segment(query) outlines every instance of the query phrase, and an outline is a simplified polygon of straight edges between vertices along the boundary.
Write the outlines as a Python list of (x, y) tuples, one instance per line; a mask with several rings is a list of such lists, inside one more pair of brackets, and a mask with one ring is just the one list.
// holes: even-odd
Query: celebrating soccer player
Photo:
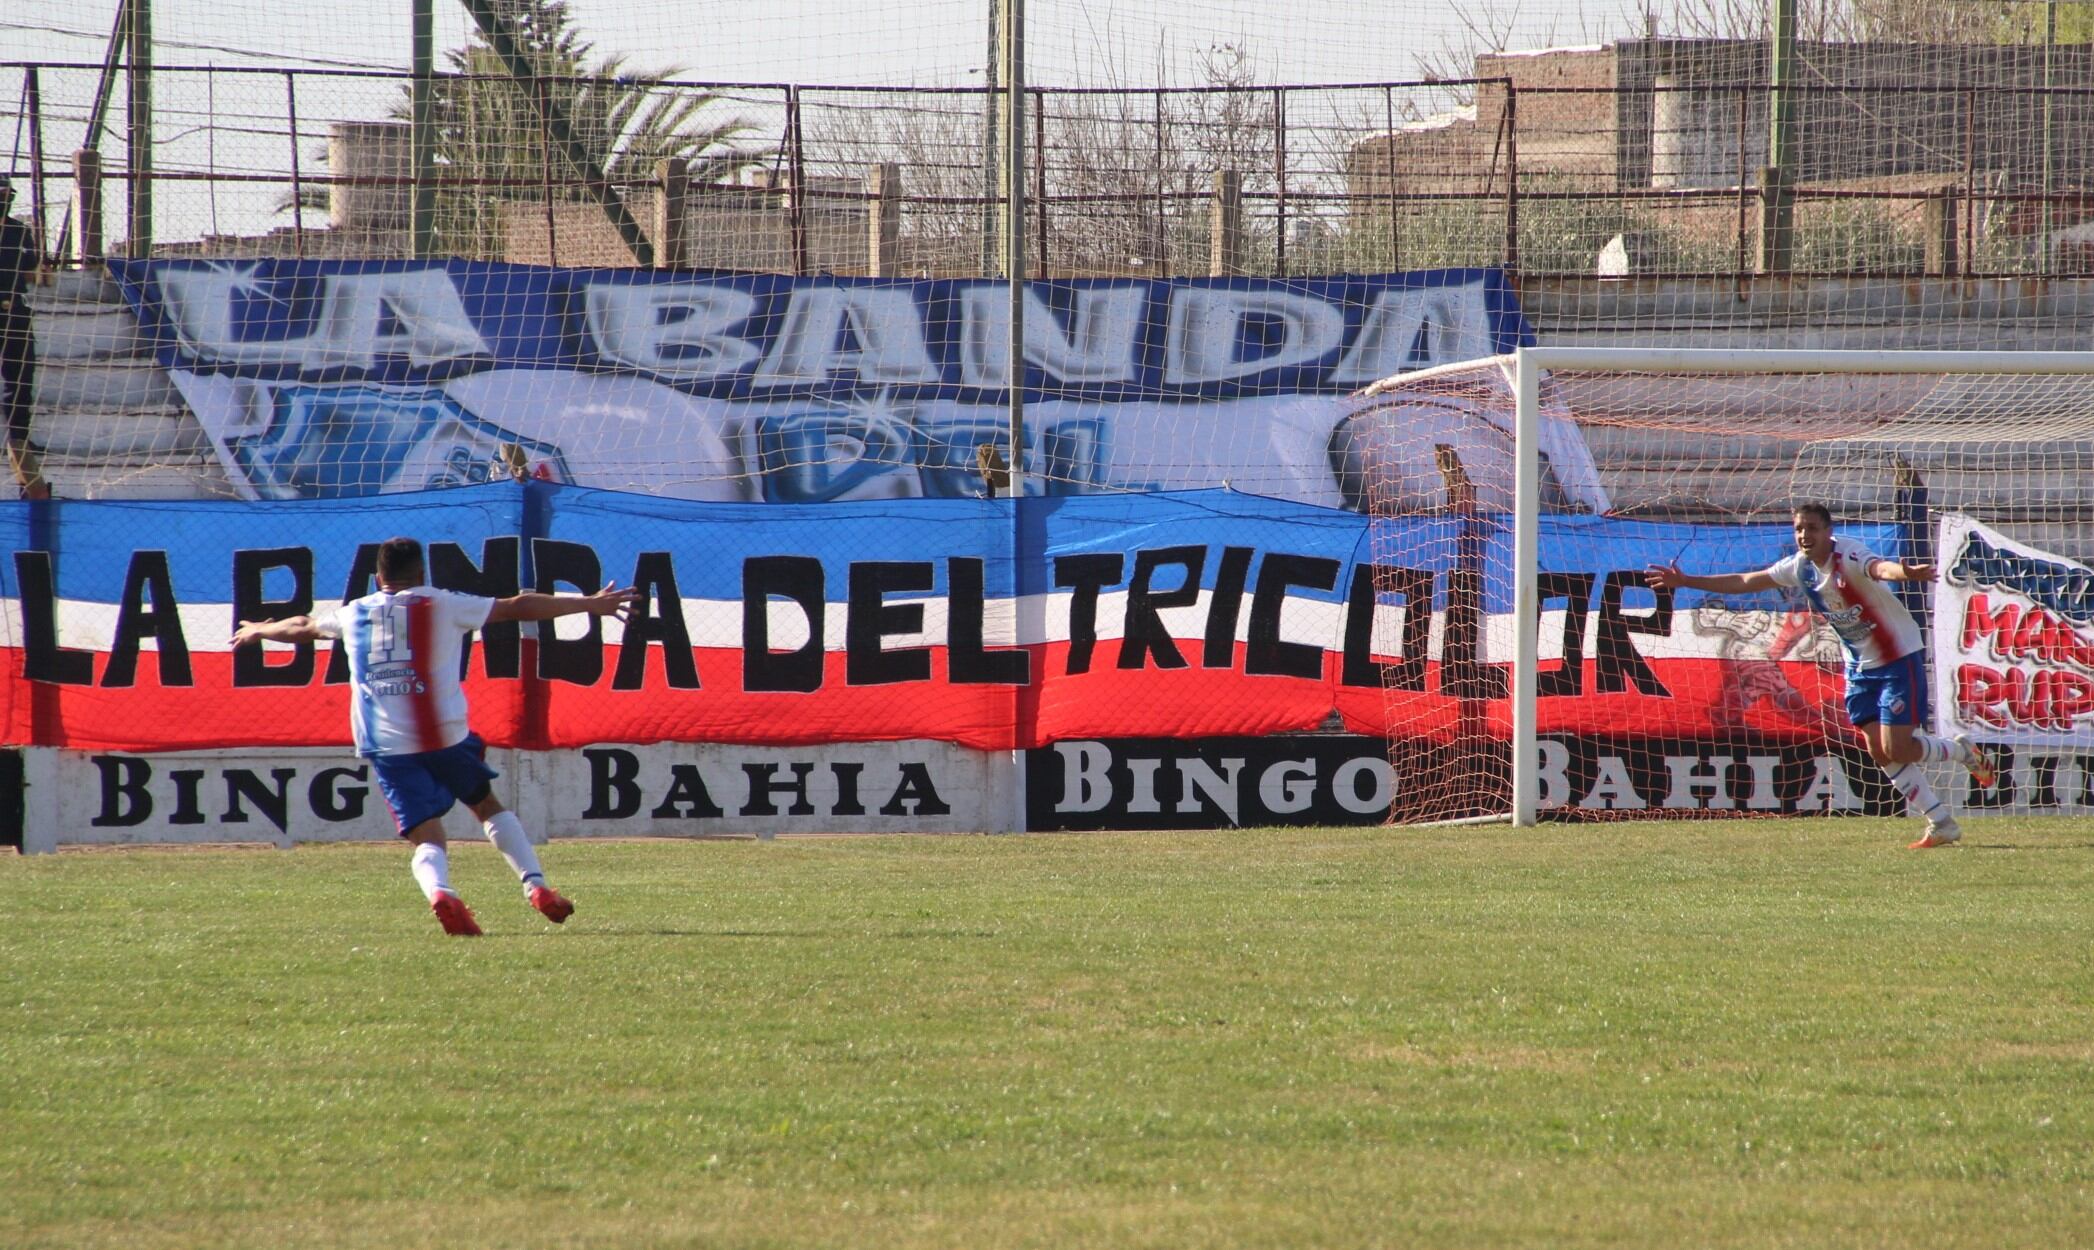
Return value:
[(1685, 587), (1721, 594), (1738, 594), (1783, 587), (1801, 589), (1814, 609), (1828, 620), (1847, 651), (1845, 704), (1849, 720), (1864, 737), (1871, 755), (1913, 809), (1927, 817), (1926, 834), (1909, 845), (1916, 849), (1953, 845), (1962, 836), (1959, 826), (1916, 764), (1954, 759), (1965, 766), (1979, 785), (1989, 789), (1997, 783), (1997, 765), (1963, 735), (1949, 742), (1920, 730), (1927, 707), (1926, 665), (1921, 629), (1885, 582), (1934, 580), (1937, 569), (1929, 562), (1904, 562), (1878, 557), (1853, 540), (1835, 538), (1829, 509), (1809, 502), (1792, 510), (1797, 552), (1762, 571), (1696, 576), (1681, 572), (1676, 563), (1647, 567), (1644, 580), (1654, 589)]
[(520, 877), (530, 905), (557, 925), (574, 913), (573, 904), (546, 883), (538, 859), (519, 820), (493, 795), (491, 783), (498, 775), (484, 760), (485, 743), (468, 729), (460, 676), (462, 643), (467, 633), (496, 622), (545, 620), (577, 613), (625, 618), (637, 594), (608, 585), (594, 594), (569, 598), (532, 592), (495, 600), (425, 586), (422, 546), (413, 538), (395, 537), (379, 546), (376, 571), (378, 591), (348, 603), (318, 621), (305, 615), (265, 622), (242, 621), (230, 642), (236, 647), (259, 641), (304, 642), (336, 637), (347, 650), (355, 698), (350, 712), (356, 753), (370, 760), (401, 836), (414, 846), (410, 869), (447, 934), (475, 937), (482, 932), (469, 908), (450, 886), (443, 816), (457, 801), (466, 804), (481, 821), (486, 835)]

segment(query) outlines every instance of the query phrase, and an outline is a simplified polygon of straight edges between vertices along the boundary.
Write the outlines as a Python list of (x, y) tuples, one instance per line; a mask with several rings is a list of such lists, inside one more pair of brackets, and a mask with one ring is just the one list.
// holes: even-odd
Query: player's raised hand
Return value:
[(638, 590), (630, 588), (619, 589), (614, 582), (608, 582), (601, 590), (583, 598), (590, 614), (601, 616), (614, 616), (621, 620), (626, 619), (638, 598)]
[(1676, 589), (1684, 583), (1685, 576), (1678, 567), (1677, 562), (1662, 564), (1652, 564), (1647, 566), (1644, 572), (1644, 580), (1651, 589)]
[(259, 641), (262, 637), (262, 627), (269, 623), (241, 620), (236, 631), (229, 640), (229, 646), (236, 648)]

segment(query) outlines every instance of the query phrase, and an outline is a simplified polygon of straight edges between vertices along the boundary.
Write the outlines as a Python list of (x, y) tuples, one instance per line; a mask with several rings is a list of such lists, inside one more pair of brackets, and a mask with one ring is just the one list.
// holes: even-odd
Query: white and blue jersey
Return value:
[(1884, 668), (1922, 651), (1923, 641), (1919, 625), (1891, 589), (1871, 575), (1869, 568), (1880, 558), (1855, 541), (1835, 538), (1827, 564), (1817, 566), (1801, 550), (1764, 570), (1779, 585), (1802, 590), (1815, 611), (1825, 617), (1846, 649), (1848, 677)]
[(379, 591), (345, 604), (316, 624), (323, 636), (340, 639), (348, 655), (353, 692), (352, 727), (356, 751), (361, 757), (414, 754), (451, 747), (468, 737), (466, 702), (459, 675), (465, 634), (484, 625), (496, 600), (428, 587), (415, 587), (396, 592)]

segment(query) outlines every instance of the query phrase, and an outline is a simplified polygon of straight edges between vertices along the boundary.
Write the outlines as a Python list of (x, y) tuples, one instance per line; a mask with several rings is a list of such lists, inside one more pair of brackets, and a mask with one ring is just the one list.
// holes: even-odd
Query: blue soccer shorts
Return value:
[(1927, 712), (1928, 690), (1924, 652), (1916, 652), (1878, 668), (1849, 674), (1844, 698), (1849, 721), (1856, 727), (1878, 722), (1888, 725), (1923, 726)]
[(457, 744), (433, 752), (370, 756), (382, 793), (402, 835), (424, 821), (443, 816), (458, 801), (470, 806), (484, 800), (491, 791), (491, 783), (499, 774), (484, 762), (485, 743), (477, 734), (469, 734)]

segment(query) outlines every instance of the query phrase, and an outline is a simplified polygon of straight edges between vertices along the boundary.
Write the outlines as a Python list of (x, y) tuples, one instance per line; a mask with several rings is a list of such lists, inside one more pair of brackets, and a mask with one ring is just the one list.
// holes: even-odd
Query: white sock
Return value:
[(519, 877), (525, 889), (546, 884), (539, 861), (517, 816), (512, 811), (504, 810), (482, 825), (485, 833)]
[(411, 858), (411, 873), (430, 902), (434, 903), (439, 893), (452, 893), (448, 877), (448, 860), (445, 845), (423, 841), (417, 844)]
[(1953, 760), (1967, 767), (1974, 766), (1977, 762), (1975, 753), (1968, 744), (1944, 739), (1922, 732), (1915, 732), (1912, 739), (1920, 746), (1922, 753), (1922, 762), (1932, 763)]
[(1885, 771), (1891, 782), (1905, 797), (1911, 810), (1926, 817), (1931, 822), (1937, 822), (1949, 817), (1946, 806), (1932, 789), (1921, 770), (1914, 764), (1902, 764)]

